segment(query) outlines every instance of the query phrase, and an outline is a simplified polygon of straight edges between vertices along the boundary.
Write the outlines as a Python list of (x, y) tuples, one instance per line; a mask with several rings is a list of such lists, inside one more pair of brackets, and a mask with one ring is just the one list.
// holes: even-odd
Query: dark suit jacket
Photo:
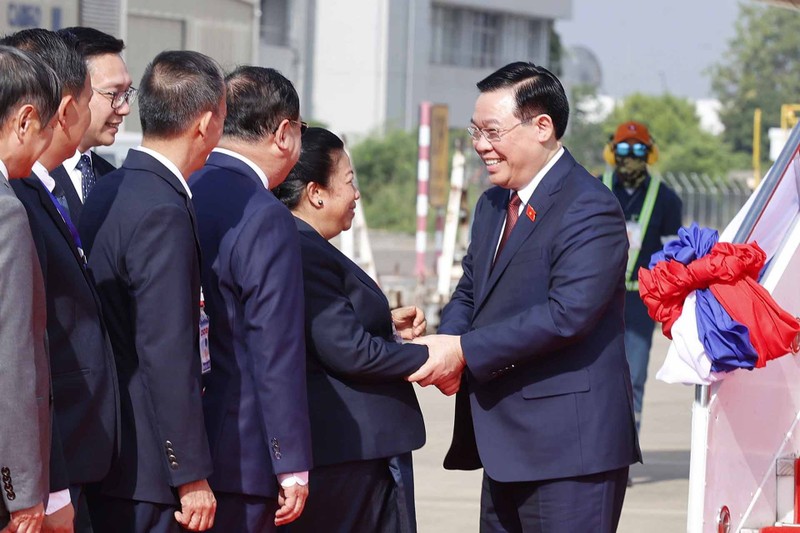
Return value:
[(100, 481), (107, 475), (118, 432), (119, 395), (113, 353), (102, 316), (100, 301), (89, 273), (86, 269), (70, 232), (41, 181), (34, 175), (26, 179), (14, 180), (11, 184), (26, 209), (38, 250), (38, 255), (44, 277), (47, 306), (47, 329), (54, 401), (54, 423), (50, 468), (50, 491), (55, 492), (73, 485)]
[(311, 468), (310, 436), (305, 378), (305, 348), (303, 332), (302, 274), (297, 232), (291, 214), (265, 187), (253, 170), (242, 161), (222, 153), (212, 152), (204, 168), (194, 174), (190, 182), (198, 220), (203, 258), (203, 290), (210, 323), (211, 372), (204, 377), (205, 391), (203, 400), (215, 472), (210, 481), (212, 489), (235, 493), (275, 497), (278, 489), (276, 474), (305, 471)]
[[(83, 207), (83, 203), (67, 171), (61, 164), (49, 174), (58, 184), (64, 190), (72, 221), (77, 225), (80, 223), (80, 217)], [(116, 169), (113, 165), (103, 158), (92, 151), (91, 156), (92, 165), (97, 178), (105, 175)]]
[(199, 246), (196, 235), (196, 222), (190, 199), (179, 179), (153, 157), (141, 151), (131, 150), (123, 167), (99, 180), (83, 209), (80, 232), (102, 303), (116, 359), (120, 386), (122, 428), (120, 453), (103, 485), (104, 492), (117, 497), (174, 505), (177, 501), (172, 488), (193, 481), (207, 478), (212, 470), (201, 405), (201, 369), (199, 357)]
[(425, 442), (425, 430), (422, 416), (412, 385), (403, 379), (417, 370), (428, 359), (427, 348), (420, 345), (395, 343), (393, 339), (392, 320), (387, 299), (375, 282), (361, 269), (302, 220), (296, 219), (301, 238), (306, 311), (307, 374), (315, 465), (325, 465), (393, 456), (420, 448)]
[(586, 475), (621, 468), (641, 459), (633, 418), (631, 385), (624, 347), (623, 307), (625, 294), (624, 277), (627, 255), (626, 224), (615, 196), (565, 152), (535, 190), (493, 268), (492, 261), (504, 219), (510, 191), (496, 187), (485, 192), (476, 206), (471, 244), (463, 262), (464, 273), (449, 304), (443, 310), (440, 333), (459, 334), (467, 366), (465, 384), (458, 394), (453, 444), (444, 463), (447, 468), (469, 469), (483, 466), (488, 476), (500, 482), (531, 481)]

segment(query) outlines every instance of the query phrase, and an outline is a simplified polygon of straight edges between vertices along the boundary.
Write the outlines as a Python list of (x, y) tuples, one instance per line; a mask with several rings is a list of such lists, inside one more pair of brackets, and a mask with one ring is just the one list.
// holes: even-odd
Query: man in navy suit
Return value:
[(79, 230), (100, 295), (117, 363), (120, 386), (122, 431), (120, 452), (97, 497), (101, 505), (90, 510), (97, 531), (134, 532), (180, 532), (182, 527), (197, 532), (212, 526), (216, 503), (206, 480), (212, 469), (201, 404), (201, 364), (199, 352), (200, 288), (199, 246), (191, 194), (185, 179), (202, 165), (221, 135), (225, 116), (224, 77), (218, 64), (205, 55), (185, 50), (159, 53), (143, 75), (140, 108), (143, 136), (142, 146), (130, 151), (123, 166), (100, 180), (84, 208)]
[(311, 461), (310, 430), (306, 384), (303, 292), (299, 240), (293, 216), (268, 190), (281, 184), (299, 157), (304, 124), (299, 119), (299, 97), (289, 81), (272, 68), (241, 67), (226, 77), (228, 113), (220, 146), (212, 152), (205, 166), (190, 180), (198, 221), (203, 264), (202, 283), (210, 324), (211, 372), (205, 376), (204, 408), (215, 470), (209, 481), (219, 502), (214, 531), (274, 531), (276, 526), (294, 521), (302, 512), (308, 492), (307, 482)]
[(65, 194), (73, 220), (78, 225), (85, 198), (99, 178), (115, 169), (113, 165), (95, 152), (92, 148), (112, 145), (125, 117), (130, 113), (132, 101), (136, 92), (121, 54), (125, 46), (123, 41), (94, 28), (86, 27), (72, 27), (58, 30), (58, 34), (85, 58), (91, 81), (91, 97), (90, 101), (91, 121), (78, 146), (51, 174)]
[(73, 526), (73, 515), (77, 531), (91, 531), (84, 490), (86, 484), (101, 481), (107, 474), (117, 437), (119, 401), (113, 354), (102, 317), (99, 299), (86, 266), (79, 238), (61, 191), (48, 172), (74, 152), (90, 120), (89, 102), (92, 90), (83, 58), (54, 32), (38, 28), (23, 30), (3, 39), (1, 44), (8, 44), (35, 54), (52, 67), (62, 82), (62, 97), (56, 115), (52, 142), (33, 167), (30, 178), (12, 181), (12, 187), (26, 209), (38, 251), (38, 257), (44, 277), (47, 306), (47, 331), (54, 401), (54, 424), (50, 462), (50, 494), (44, 526), (48, 529), (63, 530)]
[(471, 244), (463, 262), (464, 274), (443, 313), (439, 332), (447, 335), (429, 338), (430, 360), (408, 379), (438, 386), (448, 395), (458, 391), (453, 442), (445, 460), (445, 469), (485, 469), (481, 503), (481, 532), (552, 532), (577, 531), (610, 532), (616, 529), (623, 502), (629, 465), (641, 459), (634, 423), (630, 379), (625, 355), (623, 313), (627, 243), (625, 221), (615, 196), (572, 158), (559, 141), (567, 126), (568, 104), (562, 85), (548, 70), (529, 63), (518, 62), (505, 66), (477, 84), (479, 93), (468, 132), (494, 186), (481, 197), (475, 209)]

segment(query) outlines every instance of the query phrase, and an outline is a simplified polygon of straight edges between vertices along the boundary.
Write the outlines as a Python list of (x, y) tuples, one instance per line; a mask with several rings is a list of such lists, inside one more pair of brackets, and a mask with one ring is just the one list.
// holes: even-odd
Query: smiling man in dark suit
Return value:
[(90, 100), (91, 120), (77, 147), (51, 174), (65, 194), (73, 220), (78, 225), (84, 201), (99, 178), (115, 169), (113, 165), (94, 151), (95, 147), (112, 145), (125, 117), (130, 113), (132, 101), (136, 93), (126, 66), (121, 54), (125, 46), (123, 41), (94, 28), (86, 27), (72, 27), (62, 29), (57, 32), (65, 41), (84, 57), (89, 72), (91, 88)]
[(308, 492), (307, 482), (311, 461), (310, 432), (306, 386), (302, 270), (298, 235), (292, 215), (268, 190), (282, 183), (299, 157), (304, 124), (299, 118), (299, 99), (293, 85), (275, 70), (257, 67), (241, 67), (226, 77), (228, 113), (220, 146), (212, 152), (205, 166), (191, 178), (203, 254), (203, 287), (211, 325), (210, 342), (212, 369), (205, 379), (204, 405), (215, 471), (210, 481), (220, 503), (215, 531), (273, 531), (276, 526), (294, 521), (302, 512)]
[(477, 84), (479, 93), (468, 132), (494, 186), (480, 197), (475, 212), (471, 244), (463, 262), (464, 274), (442, 316), (438, 336), (425, 340), (432, 352), (428, 363), (409, 379), (439, 386), (446, 394), (458, 391), (453, 442), (445, 460), (446, 469), (484, 469), (481, 515), (481, 532), (531, 532), (552, 533), (570, 531), (615, 532), (624, 498), (629, 464), (641, 460), (634, 423), (630, 379), (625, 355), (623, 313), (627, 241), (624, 217), (614, 195), (575, 161), (559, 142), (567, 126), (569, 107), (561, 82), (546, 69), (520, 61), (503, 67)]
[(71, 220), (63, 194), (48, 172), (74, 152), (90, 121), (89, 101), (92, 91), (83, 58), (54, 32), (42, 29), (23, 30), (3, 39), (1, 43), (11, 45), (36, 55), (52, 67), (62, 82), (62, 97), (54, 123), (53, 141), (34, 166), (31, 178), (13, 181), (12, 186), (25, 207), (37, 244), (39, 261), (44, 275), (47, 304), (47, 331), (54, 400), (54, 426), (50, 466), (50, 493), (44, 527), (61, 530), (73, 524), (73, 507), (77, 531), (91, 531), (83, 486), (102, 480), (108, 472), (117, 436), (119, 401), (113, 355), (103, 320), (99, 300), (88, 272), (75, 225)]
[(79, 228), (101, 299), (115, 354), (120, 384), (122, 429), (121, 450), (97, 497), (102, 505), (90, 511), (99, 531), (132, 532), (179, 532), (182, 528), (202, 532), (213, 524), (216, 503), (206, 480), (212, 469), (201, 404), (201, 363), (199, 354), (200, 286), (199, 245), (190, 191), (185, 179), (201, 166), (220, 138), (225, 117), (225, 89), (222, 71), (216, 62), (199, 52), (171, 51), (159, 54), (147, 68), (141, 83), (140, 113), (143, 135), (142, 146), (130, 151), (123, 166), (100, 180), (85, 206)]
[(51, 442), (50, 379), (46, 343), (46, 307), (42, 274), (25, 209), (16, 197), (8, 181), (29, 175), (33, 164), (50, 143), (53, 133), (50, 123), (58, 108), (61, 96), (60, 82), (52, 69), (36, 58), (14, 48), (0, 45), (0, 222), (0, 350), (0, 481), (0, 528), (4, 531), (40, 531), (48, 495), (49, 463)]

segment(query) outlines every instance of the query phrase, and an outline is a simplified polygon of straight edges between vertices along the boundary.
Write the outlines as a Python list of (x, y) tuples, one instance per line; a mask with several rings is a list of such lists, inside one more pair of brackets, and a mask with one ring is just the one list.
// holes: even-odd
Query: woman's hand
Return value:
[(393, 323), (400, 337), (405, 340), (411, 340), (425, 334), (427, 326), (427, 322), (423, 312), (418, 306), (408, 306), (395, 309), (391, 311)]

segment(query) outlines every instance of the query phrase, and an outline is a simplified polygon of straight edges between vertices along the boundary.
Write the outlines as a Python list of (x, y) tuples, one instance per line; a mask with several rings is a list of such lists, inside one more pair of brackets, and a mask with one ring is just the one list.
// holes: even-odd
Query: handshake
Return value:
[(423, 386), (435, 385), (443, 393), (448, 396), (455, 394), (459, 389), (463, 370), (466, 365), (461, 347), (459, 336), (447, 335), (435, 335), (424, 337), (418, 337), (425, 332), (426, 323), (423, 312), (416, 306), (397, 309), (392, 312), (393, 321), (398, 333), (402, 338), (428, 347), (429, 355), (428, 360), (415, 372), (405, 379), (410, 382), (416, 382)]

